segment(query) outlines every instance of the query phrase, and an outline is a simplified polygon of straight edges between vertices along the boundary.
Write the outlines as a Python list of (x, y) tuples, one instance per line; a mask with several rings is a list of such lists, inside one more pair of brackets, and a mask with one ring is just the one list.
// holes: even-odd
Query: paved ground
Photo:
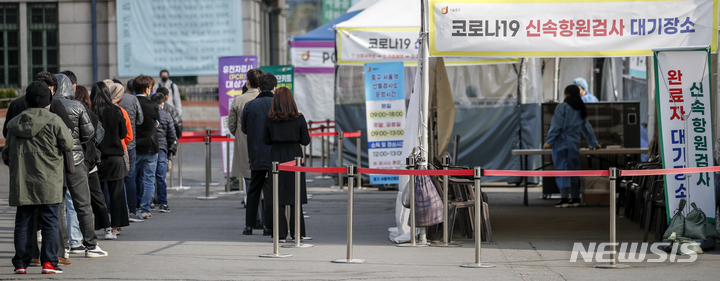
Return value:
[[(569, 262), (573, 242), (604, 242), (608, 236), (608, 208), (596, 207), (557, 209), (552, 207), (553, 202), (539, 199), (539, 189), (533, 189), (529, 208), (522, 205), (522, 193), (517, 189), (488, 187), (492, 227), (496, 244), (483, 244), (483, 261), (498, 266), (490, 269), (466, 269), (457, 266), (473, 261), (473, 241), (456, 236), (456, 240), (464, 245), (459, 248), (398, 248), (387, 238), (387, 228), (394, 224), (395, 191), (364, 190), (356, 192), (355, 238), (354, 257), (368, 260), (367, 264), (334, 264), (329, 261), (345, 257), (346, 194), (323, 186), (332, 186), (332, 180), (316, 181), (310, 191), (313, 196), (306, 208), (308, 232), (315, 247), (302, 249), (281, 249), (281, 253), (291, 253), (294, 257), (283, 259), (262, 259), (258, 255), (272, 252), (272, 241), (258, 230), (251, 236), (241, 235), (244, 218), (240, 195), (219, 195), (219, 199), (211, 201), (195, 200), (196, 196), (204, 195), (204, 167), (203, 147), (200, 143), (185, 146), (184, 184), (193, 187), (188, 190), (169, 192), (172, 213), (154, 215), (153, 219), (126, 227), (117, 241), (101, 241), (101, 246), (110, 253), (109, 257), (92, 259), (71, 255), (73, 265), (64, 267), (65, 273), (51, 279), (84, 280), (374, 280), (380, 279), (471, 280), (595, 280), (599, 279), (662, 280), (717, 280), (720, 250), (701, 255), (692, 263), (633, 263), (633, 268), (621, 270), (605, 270), (592, 268), (597, 263)], [(0, 279), (42, 279), (50, 277), (39, 274), (40, 268), (30, 268), (27, 276), (11, 275), (12, 235), (15, 209), (7, 206), (7, 166), (0, 166)], [(618, 221), (618, 241), (641, 241), (643, 232), (636, 224), (620, 217)], [(213, 181), (225, 182), (218, 165), (214, 168)], [(213, 148), (214, 159), (219, 159), (219, 149)], [(222, 187), (215, 186), (211, 192), (220, 192)]]

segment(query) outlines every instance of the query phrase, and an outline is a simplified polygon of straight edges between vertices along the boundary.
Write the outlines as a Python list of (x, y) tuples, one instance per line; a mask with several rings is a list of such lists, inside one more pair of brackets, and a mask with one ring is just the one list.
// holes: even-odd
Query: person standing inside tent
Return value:
[(598, 98), (594, 95), (589, 92), (589, 87), (587, 82), (586, 79), (582, 78), (583, 77), (578, 77), (573, 80), (573, 84), (578, 86), (579, 88), (580, 86), (580, 95), (583, 102), (588, 103), (594, 103), (599, 102)]
[[(591, 147), (598, 147), (595, 135), (592, 128), (587, 119), (587, 112), (586, 107), (580, 96), (580, 88), (575, 85), (570, 85), (565, 88), (564, 92), (565, 98), (564, 102), (558, 105), (553, 115), (550, 128), (543, 148), (547, 149), (552, 148), (552, 159), (556, 170), (580, 170), (580, 165), (579, 153), (580, 131), (584, 135)], [(576, 207), (580, 206), (579, 194), (580, 182), (578, 177), (556, 177), (556, 181), (561, 194), (561, 200), (554, 206), (563, 208), (572, 206)], [(570, 194), (570, 200), (567, 199)]]

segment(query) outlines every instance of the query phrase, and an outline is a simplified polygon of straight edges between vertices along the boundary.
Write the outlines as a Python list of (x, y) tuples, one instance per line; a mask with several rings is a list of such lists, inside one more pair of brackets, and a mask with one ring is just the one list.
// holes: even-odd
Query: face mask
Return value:
[(163, 83), (168, 82), (166, 81), (170, 78), (166, 77), (161, 77), (161, 80)]

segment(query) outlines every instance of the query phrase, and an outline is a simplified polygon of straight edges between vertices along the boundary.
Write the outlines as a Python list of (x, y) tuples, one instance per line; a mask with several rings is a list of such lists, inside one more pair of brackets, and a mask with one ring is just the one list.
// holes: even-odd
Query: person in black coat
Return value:
[[(267, 145), (272, 145), (270, 154), (271, 160), (281, 163), (292, 161), (297, 157), (303, 157), (303, 151), (301, 145), (309, 145), (310, 139), (305, 118), (299, 113), (291, 92), (288, 88), (282, 87), (276, 90), (272, 103), (271, 110), (264, 123), (263, 142)], [(284, 207), (290, 205), (290, 231), (291, 237), (295, 238), (295, 207), (295, 177), (293, 172), (281, 172), (279, 174), (278, 192), (279, 206)], [(279, 218), (279, 238), (284, 240), (288, 232), (285, 215), (283, 211)], [(300, 194), (301, 204), (307, 204), (305, 173), (301, 173), (301, 196)], [(301, 215), (301, 237), (306, 238), (304, 216)]]
[(265, 228), (262, 235), (272, 235), (272, 190), (270, 181), (271, 177), (270, 173), (271, 169), (272, 160), (270, 156), (270, 146), (265, 144), (263, 141), (264, 122), (270, 112), (270, 109), (273, 98), (273, 92), (277, 84), (277, 80), (275, 76), (268, 73), (260, 77), (259, 82), (260, 93), (257, 98), (247, 103), (243, 109), (241, 121), (241, 131), (247, 135), (248, 147), (248, 152), (251, 174), (251, 182), (247, 193), (246, 218), (246, 226), (242, 233), (245, 235), (252, 235), (252, 227), (256, 225), (257, 212), (260, 199), (260, 191), (265, 198), (263, 211), (264, 217), (263, 221)]

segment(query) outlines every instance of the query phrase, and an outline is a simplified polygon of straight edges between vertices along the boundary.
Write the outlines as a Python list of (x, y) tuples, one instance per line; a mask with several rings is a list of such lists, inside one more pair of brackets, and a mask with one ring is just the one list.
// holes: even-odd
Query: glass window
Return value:
[(29, 76), (31, 80), (39, 71), (48, 71), (54, 73), (59, 72), (59, 59), (58, 55), (59, 51), (58, 28), (58, 14), (57, 3), (28, 3), (28, 17), (30, 21), (28, 24), (28, 33), (29, 53), (28, 62), (30, 71)]
[(19, 11), (18, 4), (0, 4), (0, 88), (16, 88), (20, 87), (19, 42), (19, 30), (18, 15)]

